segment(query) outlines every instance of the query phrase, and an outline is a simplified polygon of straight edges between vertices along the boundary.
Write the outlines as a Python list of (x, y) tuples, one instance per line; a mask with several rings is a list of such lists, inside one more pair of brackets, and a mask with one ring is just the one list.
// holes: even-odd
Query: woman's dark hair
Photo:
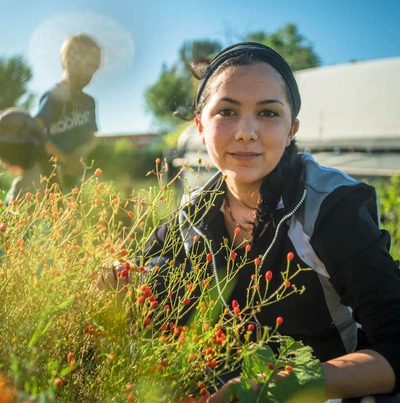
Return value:
[[(282, 197), (286, 208), (293, 201), (298, 188), (299, 178), (302, 172), (302, 163), (296, 142), (293, 138), (290, 144), (285, 150), (279, 162), (273, 171), (266, 176), (260, 188), (260, 200), (257, 206), (252, 234), (252, 243), (255, 254), (257, 251), (257, 240), (259, 239), (267, 224), (271, 224), (281, 198)], [(200, 116), (203, 108), (209, 96), (210, 82), (228, 67), (252, 65), (262, 63), (269, 63), (263, 58), (250, 52), (245, 52), (239, 54), (224, 61), (216, 67), (196, 95), (195, 110), (195, 115)], [(291, 80), (291, 86), (296, 88), (289, 88), (288, 80), (283, 78), (280, 71), (276, 69), (282, 76), (282, 83), (285, 95), (291, 111), (292, 125), (295, 121), (300, 107), (300, 100), (298, 92), (297, 84)], [(198, 59), (190, 63), (191, 72), (197, 79), (202, 80), (209, 70), (211, 61), (206, 59)]]
[[(195, 113), (199, 117), (203, 108), (209, 96), (209, 92), (210, 84), (213, 80), (216, 77), (225, 70), (230, 67), (239, 66), (248, 66), (267, 62), (261, 58), (247, 53), (243, 53), (235, 57), (227, 60), (219, 66), (214, 72), (211, 78), (207, 82), (202, 91), (196, 104)], [(202, 58), (198, 58), (190, 63), (190, 69), (194, 77), (199, 80), (201, 79), (210, 63), (210, 60)], [(291, 111), (292, 123), (296, 120), (297, 114), (291, 92), (286, 82), (282, 79), (285, 95)]]
[(271, 224), (278, 206), (279, 202), (282, 196), (285, 207), (289, 208), (294, 201), (298, 188), (299, 178), (303, 170), (303, 166), (295, 140), (292, 140), (290, 144), (285, 150), (279, 162), (273, 171), (265, 177), (260, 189), (260, 199), (257, 208), (254, 225), (252, 231), (252, 245), (255, 246), (264, 229), (266, 224)]

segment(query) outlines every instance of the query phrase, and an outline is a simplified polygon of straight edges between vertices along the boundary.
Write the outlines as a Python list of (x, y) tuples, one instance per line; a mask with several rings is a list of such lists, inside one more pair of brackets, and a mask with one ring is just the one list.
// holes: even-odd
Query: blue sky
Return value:
[(225, 46), (242, 40), (247, 33), (259, 30), (272, 32), (290, 22), (297, 24), (301, 33), (309, 40), (325, 65), (345, 63), (351, 60), (367, 60), (400, 56), (399, 0), (274, 0), (206, 0), (200, 1), (162, 0), (0, 0), (2, 19), (0, 26), (0, 56), (23, 54), (35, 73), (29, 88), (38, 96), (61, 79), (62, 72), (59, 63), (59, 49), (64, 38), (79, 32), (86, 32), (96, 37), (104, 49), (104, 64), (86, 90), (97, 100), (99, 133), (141, 133), (155, 131), (150, 115), (145, 112), (144, 91), (158, 79), (163, 63), (170, 65), (177, 60), (179, 48), (185, 40), (206, 39), (218, 40)]

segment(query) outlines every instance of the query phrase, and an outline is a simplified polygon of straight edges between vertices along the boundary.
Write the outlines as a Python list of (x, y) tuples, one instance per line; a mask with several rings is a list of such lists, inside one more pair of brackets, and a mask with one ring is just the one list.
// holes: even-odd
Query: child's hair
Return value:
[(65, 67), (70, 60), (74, 61), (79, 60), (83, 57), (89, 57), (98, 59), (98, 68), (100, 64), (100, 57), (101, 51), (100, 47), (97, 43), (93, 38), (86, 34), (76, 34), (66, 39), (63, 43), (61, 47), (60, 52), (61, 64)]

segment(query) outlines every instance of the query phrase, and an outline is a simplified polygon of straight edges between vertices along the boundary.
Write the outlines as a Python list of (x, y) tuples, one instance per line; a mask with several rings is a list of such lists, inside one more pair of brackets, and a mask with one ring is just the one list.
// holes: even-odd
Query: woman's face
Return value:
[(211, 158), (214, 163), (227, 177), (227, 183), (254, 187), (258, 189), (264, 179), (277, 165), (281, 158), (284, 151), (297, 131), (299, 124), (297, 120), (292, 124), (291, 110), (285, 94), (285, 89), (283, 79), (277, 71), (266, 63), (258, 63), (253, 65), (229, 67), (223, 71), (209, 83), (209, 95), (200, 117), (195, 118), (196, 125)]

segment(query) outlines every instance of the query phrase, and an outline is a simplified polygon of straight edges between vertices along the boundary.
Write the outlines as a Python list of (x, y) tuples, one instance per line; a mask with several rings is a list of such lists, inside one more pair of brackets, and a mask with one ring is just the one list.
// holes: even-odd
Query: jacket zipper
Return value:
[[(233, 316), (233, 314), (229, 308), (229, 306), (223, 297), (216, 266), (216, 262), (211, 244), (204, 233), (194, 225), (193, 226), (194, 231), (203, 238), (205, 242), (208, 249), (212, 256), (212, 261), (211, 261), (213, 273), (215, 278), (218, 294), (224, 306), (229, 309), (230, 315)], [(305, 188), (302, 195), (302, 196), (298, 203), (291, 212), (282, 217), (277, 226), (275, 232), (274, 236), (269, 246), (266, 251), (262, 256), (258, 270), (260, 270), (268, 254), (276, 241), (280, 227), (287, 219), (294, 215), (303, 203), (305, 199), (307, 192)], [(256, 325), (261, 326), (260, 322), (258, 320), (255, 315)]]

